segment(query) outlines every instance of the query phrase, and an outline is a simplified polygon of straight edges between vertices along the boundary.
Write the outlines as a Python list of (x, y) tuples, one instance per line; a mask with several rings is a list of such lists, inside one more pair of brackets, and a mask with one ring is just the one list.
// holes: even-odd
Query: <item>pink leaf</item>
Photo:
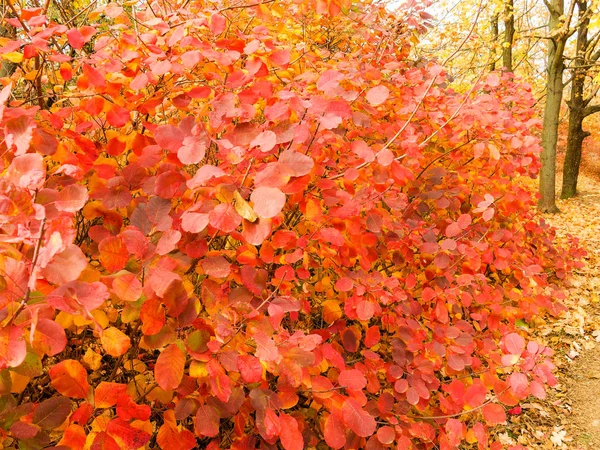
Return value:
[(276, 134), (269, 130), (267, 130), (260, 133), (257, 137), (253, 139), (250, 145), (251, 148), (256, 147), (260, 147), (261, 152), (268, 152), (274, 148), (276, 144), (277, 138)]
[(40, 349), (49, 356), (53, 356), (63, 351), (67, 344), (67, 340), (65, 332), (62, 326), (52, 320), (44, 318), (40, 318), (35, 328), (34, 339), (34, 346), (38, 349)]
[(30, 153), (15, 157), (8, 168), (6, 175), (7, 179), (16, 186), (25, 189), (33, 190), (41, 188), (45, 181), (46, 171), (42, 155), (35, 153)]
[(54, 256), (48, 265), (42, 269), (41, 273), (51, 284), (60, 285), (77, 279), (83, 270), (87, 267), (88, 263), (87, 259), (79, 247), (71, 243), (67, 248), (60, 253)]
[(178, 159), (184, 164), (198, 164), (205, 156), (207, 146), (203, 141), (199, 140), (195, 137), (187, 136), (183, 141), (183, 145), (179, 149), (177, 153)]
[(366, 96), (367, 101), (373, 106), (377, 106), (385, 102), (389, 95), (389, 90), (385, 85), (380, 85), (370, 89), (367, 93)]
[(58, 194), (56, 199), (55, 206), (59, 211), (72, 212), (76, 212), (85, 206), (88, 199), (88, 193), (86, 188), (79, 184), (71, 184), (62, 189)]
[(309, 174), (314, 166), (314, 162), (312, 158), (301, 153), (290, 150), (286, 150), (279, 155), (279, 163), (283, 165), (287, 168), (290, 175), (296, 177), (303, 176)]
[(12, 325), (11, 326), (0, 328), (0, 370), (10, 367), (18, 367), (25, 359), (27, 351), (26, 347), (26, 343), (23, 337), (23, 330), (19, 327)]
[(254, 204), (253, 208), (257, 215), (263, 218), (271, 218), (277, 216), (283, 208), (286, 202), (286, 196), (280, 189), (267, 187), (258, 187), (251, 194), (250, 199)]
[(176, 244), (178, 243), (181, 238), (181, 233), (176, 230), (167, 230), (161, 237), (157, 244), (156, 251), (157, 255), (165, 255), (169, 253), (176, 248)]
[(7, 148), (10, 149), (14, 146), (16, 150), (14, 155), (24, 155), (28, 149), (33, 136), (33, 130), (36, 126), (28, 116), (21, 116), (6, 121), (4, 131)]
[(162, 148), (171, 152), (177, 152), (181, 146), (186, 136), (184, 132), (178, 128), (172, 125), (164, 125), (157, 128), (154, 133), (154, 137), (158, 145), (160, 145)]
[(237, 229), (237, 227), (242, 223), (242, 219), (236, 211), (234, 207), (229, 204), (223, 203), (216, 206), (209, 214), (209, 222), (211, 226), (218, 230), (229, 233)]
[(507, 350), (510, 354), (514, 355), (518, 355), (520, 356), (525, 348), (525, 342), (523, 338), (519, 334), (515, 333), (509, 333), (505, 338), (504, 342)]

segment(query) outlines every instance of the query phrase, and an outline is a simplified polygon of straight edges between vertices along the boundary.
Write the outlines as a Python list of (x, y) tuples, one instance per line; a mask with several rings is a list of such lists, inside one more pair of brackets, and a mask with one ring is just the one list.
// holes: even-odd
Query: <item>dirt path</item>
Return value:
[(512, 418), (506, 433), (510, 439), (526, 447), (539, 449), (598, 450), (600, 446), (600, 210), (600, 177), (580, 175), (580, 194), (577, 198), (557, 202), (563, 214), (545, 217), (556, 228), (560, 238), (570, 234), (578, 236), (587, 253), (586, 266), (575, 274), (566, 304), (570, 311), (561, 319), (541, 325), (536, 332), (540, 339), (556, 351), (555, 361), (557, 368), (558, 385), (549, 391), (549, 397), (544, 402), (525, 404), (522, 416)]

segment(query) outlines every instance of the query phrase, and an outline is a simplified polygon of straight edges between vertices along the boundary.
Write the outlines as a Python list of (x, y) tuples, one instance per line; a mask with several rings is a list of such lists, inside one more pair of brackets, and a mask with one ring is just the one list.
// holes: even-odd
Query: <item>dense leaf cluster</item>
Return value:
[[(88, 9), (85, 24), (49, 22), (40, 7), (8, 20), (18, 31), (19, 40), (4, 42), (2, 53), (20, 65), (0, 95), (0, 443), (30, 449), (48, 447), (134, 449), (155, 445), (165, 449), (220, 448), (370, 448), (487, 448), (490, 428), (506, 420), (505, 410), (531, 395), (543, 399), (546, 385), (555, 383), (550, 350), (527, 338), (524, 328), (537, 314), (560, 312), (558, 284), (577, 262), (578, 248), (557, 248), (550, 228), (531, 214), (533, 198), (520, 180), (538, 174), (540, 146), (533, 134), (539, 127), (528, 87), (494, 73), (463, 94), (448, 88), (445, 70), (434, 62), (411, 63), (408, 53), (428, 16), (416, 5), (406, 6), (402, 19), (371, 3), (340, 4), (337, 0), (209, 3), (193, 0), (180, 3), (157, 1), (142, 9), (136, 1)], [(52, 90), (52, 105), (37, 100)]]

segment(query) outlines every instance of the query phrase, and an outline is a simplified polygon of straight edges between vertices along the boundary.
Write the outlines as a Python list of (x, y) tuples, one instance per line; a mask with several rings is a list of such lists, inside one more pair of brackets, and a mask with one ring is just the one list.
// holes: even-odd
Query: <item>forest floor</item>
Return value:
[[(519, 415), (511, 417), (505, 430), (499, 433), (498, 438), (507, 446), (518, 444), (534, 449), (597, 450), (600, 446), (600, 143), (591, 141), (587, 149), (586, 164), (582, 169), (578, 184), (579, 194), (573, 199), (557, 201), (562, 214), (545, 216), (546, 220), (556, 228), (559, 239), (564, 239), (570, 234), (579, 237), (580, 243), (586, 250), (585, 267), (576, 271), (567, 290), (568, 297), (564, 303), (570, 310), (558, 320), (541, 321), (532, 332), (541, 341), (555, 350), (554, 362), (557, 368), (558, 385), (548, 390), (548, 399), (522, 404), (523, 412)], [(562, 174), (558, 174), (559, 185)]]

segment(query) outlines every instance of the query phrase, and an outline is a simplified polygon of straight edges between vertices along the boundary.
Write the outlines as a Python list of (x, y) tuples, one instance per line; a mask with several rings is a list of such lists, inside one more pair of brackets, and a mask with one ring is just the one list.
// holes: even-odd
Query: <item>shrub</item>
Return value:
[(164, 449), (219, 448), (430, 448), (487, 447), (490, 428), (506, 420), (505, 410), (531, 395), (543, 399), (546, 385), (554, 383), (550, 350), (529, 339), (522, 328), (537, 314), (560, 312), (558, 283), (577, 261), (578, 248), (557, 248), (551, 229), (532, 215), (532, 196), (519, 180), (538, 174), (540, 146), (532, 133), (539, 129), (529, 89), (505, 75), (490, 74), (465, 94), (448, 89), (445, 70), (434, 62), (411, 62), (409, 53), (428, 18), (416, 4), (405, 8), (402, 19), (371, 2), (301, 1), (209, 3), (193, 0), (181, 3), (154, 2), (142, 10), (136, 1), (87, 10), (86, 24), (47, 22), (41, 9), (25, 10), (10, 22), (20, 33), (8, 57), (21, 65), (1, 94), (2, 176), (0, 183), (0, 439), (30, 449), (49, 447), (132, 449), (155, 444)]

